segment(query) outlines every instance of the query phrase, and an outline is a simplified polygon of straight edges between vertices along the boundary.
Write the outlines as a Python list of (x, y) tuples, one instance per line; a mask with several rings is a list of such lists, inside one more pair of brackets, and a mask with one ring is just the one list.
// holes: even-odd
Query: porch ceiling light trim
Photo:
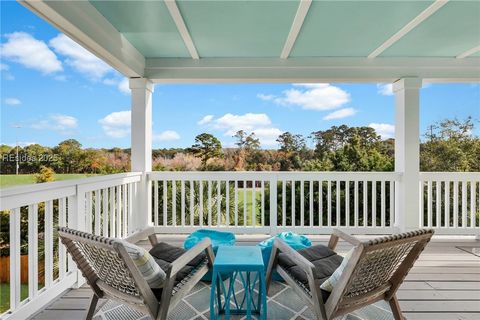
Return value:
[(474, 54), (478, 52), (480, 52), (480, 45), (477, 46), (466, 51), (462, 53), (455, 57), (458, 59), (462, 59)]
[(174, 21), (179, 32), (190, 54), (193, 59), (199, 59), (199, 56), (193, 41), (182, 16), (177, 5), (175, 0), (164, 0), (167, 7), (171, 16)]
[(408, 23), (390, 38), (388, 39), (381, 45), (371, 53), (368, 56), (368, 58), (375, 58), (384, 52), (388, 48), (402, 38), (408, 33), (432, 15), (446, 4), (450, 0), (437, 0), (422, 12), (416, 17)]
[(301, 0), (294, 19), (289, 33), (283, 49), (280, 58), (287, 59), (294, 45), (299, 33), (301, 29), (312, 2), (312, 0)]

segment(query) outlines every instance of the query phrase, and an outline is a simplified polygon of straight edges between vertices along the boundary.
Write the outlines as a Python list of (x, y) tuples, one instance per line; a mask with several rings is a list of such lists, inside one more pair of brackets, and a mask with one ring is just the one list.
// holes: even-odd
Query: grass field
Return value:
[[(247, 225), (251, 226), (252, 225), (252, 202), (253, 198), (252, 194), (253, 192), (251, 188), (247, 188), (246, 193), (246, 202), (244, 198), (244, 192), (242, 188), (237, 191), (239, 204), (238, 205), (238, 213), (239, 217), (244, 215), (244, 205), (246, 205)], [(257, 189), (256, 196), (256, 202), (255, 211), (257, 219), (257, 221), (259, 221), (261, 216), (261, 209), (259, 205), (258, 204), (261, 199), (261, 194), (260, 194)]]
[[(10, 287), (9, 283), (0, 283), (0, 314), (4, 312), (9, 309), (10, 301)], [(20, 296), (21, 296), (20, 300), (23, 301), (24, 299), (28, 297), (28, 285), (26, 284), (21, 284), (21, 292)]]
[[(0, 175), (0, 188), (12, 187), (15, 186), (32, 184), (36, 183), (34, 174), (22, 174), (18, 175)], [(74, 179), (79, 179), (91, 176), (93, 176), (88, 174), (55, 174), (55, 181), (58, 181)]]

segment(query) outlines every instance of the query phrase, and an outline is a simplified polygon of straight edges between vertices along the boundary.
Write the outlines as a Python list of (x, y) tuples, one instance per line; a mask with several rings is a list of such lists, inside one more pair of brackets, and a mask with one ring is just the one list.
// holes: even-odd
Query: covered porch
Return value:
[[(386, 2), (379, 6), (366, 1), (337, 3), (332, 1), (208, 2), (169, 1), (131, 3), (127, 2), (89, 1), (62, 2), (26, 0), (21, 3), (129, 78), (131, 93), (131, 172), (72, 181), (50, 183), (0, 190), (0, 210), (10, 210), (10, 309), (1, 318), (24, 319), (34, 315), (37, 319), (81, 316), (89, 292), (82, 287), (84, 280), (58, 240), (54, 226), (66, 226), (104, 236), (126, 238), (145, 245), (145, 229), (152, 226), (168, 242), (181, 245), (185, 235), (201, 227), (235, 232), (241, 244), (256, 243), (283, 230), (309, 235), (314, 242), (324, 243), (334, 227), (362, 237), (433, 227), (437, 235), (400, 290), (401, 305), (408, 319), (473, 319), (479, 316), (480, 260), (477, 247), (480, 230), (480, 172), (419, 172), (419, 131), (420, 89), (424, 83), (480, 82), (479, 33), (480, 10), (477, 2), (438, 1), (412, 2)], [(272, 82), (320, 83), (325, 82), (392, 83), (395, 96), (395, 172), (152, 172), (152, 94), (155, 83), (226, 83)], [(44, 214), (44, 281), (38, 281), (39, 249), (35, 240), (28, 243), (28, 269), (22, 269), (20, 232), (28, 232), (28, 239), (38, 239), (38, 213)], [(369, 25), (359, 34), (353, 32), (361, 22), (377, 18), (381, 27)], [(286, 307), (292, 318), (309, 318), (305, 310)], [(328, 37), (319, 32), (326, 27), (336, 27), (338, 34)], [(21, 275), (28, 272), (28, 287), (22, 291)], [(205, 309), (194, 309), (199, 312), (190, 318), (205, 318)], [(20, 229), (25, 222), (29, 228)]]
[[(449, 320), (454, 319), (471, 320), (478, 319), (480, 312), (478, 306), (480, 298), (479, 288), (480, 274), (480, 258), (477, 251), (477, 256), (468, 251), (478, 246), (478, 241), (461, 237), (442, 236), (434, 239), (423, 253), (398, 292), (401, 307), (407, 319), (438, 320)], [(90, 287), (84, 286), (77, 289), (70, 289), (47, 305), (43, 310), (31, 317), (37, 320), (62, 319), (66, 317), (71, 320), (84, 319), (92, 293)], [(271, 319), (314, 319), (312, 311), (300, 301), (298, 297), (285, 283), (275, 282), (268, 299)], [(191, 292), (172, 312), (170, 319), (181, 319), (180, 314), (189, 319), (209, 319), (209, 303), (210, 285), (206, 283), (199, 283)], [(392, 316), (387, 303), (371, 308), (367, 308), (360, 313), (366, 319), (391, 319)], [(254, 245), (268, 237), (264, 235), (237, 235), (237, 245)], [(111, 306), (103, 304), (99, 309), (103, 311), (102, 315), (110, 319), (125, 311), (116, 305)], [(163, 235), (159, 239), (173, 245), (182, 246), (185, 236)], [(314, 244), (327, 244), (328, 236), (309, 236)], [(339, 248), (340, 253), (345, 253), (350, 247), (346, 244), (342, 243)], [(150, 244), (146, 241), (140, 241), (141, 245), (149, 248)], [(362, 239), (369, 238), (362, 235)]]

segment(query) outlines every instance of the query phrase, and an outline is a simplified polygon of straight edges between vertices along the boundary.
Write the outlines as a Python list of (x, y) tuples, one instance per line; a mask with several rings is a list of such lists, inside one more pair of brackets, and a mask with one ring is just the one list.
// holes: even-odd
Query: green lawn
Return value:
[[(0, 188), (12, 187), (21, 185), (34, 184), (35, 182), (35, 174), (21, 174), (19, 175), (0, 175)], [(89, 174), (55, 174), (55, 180), (58, 181), (74, 179), (79, 179), (91, 176), (93, 176)]]
[[(10, 287), (9, 283), (0, 283), (0, 314), (3, 313), (9, 309), (10, 301)], [(28, 285), (26, 284), (21, 284), (21, 301), (28, 297)]]
[[(248, 206), (247, 207), (246, 209), (247, 215), (247, 225), (252, 225), (252, 190), (251, 188), (247, 188), (246, 193), (246, 202), (244, 199), (244, 190), (242, 189), (238, 189), (238, 202), (239, 200), (238, 209), (238, 213), (239, 217), (243, 216), (244, 210), (244, 205)], [(257, 188), (256, 197), (257, 203), (255, 211), (256, 210), (257, 221), (260, 219), (261, 215), (261, 209), (259, 205), (258, 204), (261, 199), (261, 194)], [(258, 221), (257, 224), (258, 226)]]

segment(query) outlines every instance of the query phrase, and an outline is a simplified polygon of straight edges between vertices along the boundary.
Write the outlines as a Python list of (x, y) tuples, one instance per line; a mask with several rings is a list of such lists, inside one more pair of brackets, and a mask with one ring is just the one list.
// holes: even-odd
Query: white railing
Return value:
[[(65, 226), (91, 232), (99, 235), (125, 237), (135, 229), (135, 223), (132, 212), (135, 201), (136, 184), (141, 180), (141, 173), (125, 173), (120, 174), (67, 181), (31, 185), (0, 190), (0, 211), (8, 211), (9, 225), (9, 246), (10, 294), (9, 309), (1, 315), (2, 319), (10, 317), (17, 319), (24, 319), (38, 310), (60, 293), (82, 281), (72, 261), (68, 258), (64, 247), (59, 241), (55, 226)], [(23, 272), (28, 272), (28, 296), (22, 296), (21, 276)], [(22, 247), (28, 251), (28, 265), (26, 269), (21, 260)], [(21, 243), (23, 232), (27, 232), (27, 243)], [(45, 270), (39, 274), (39, 265)], [(43, 245), (44, 249), (39, 248), (39, 243)]]
[(420, 226), (435, 228), (437, 233), (452, 234), (480, 234), (480, 173), (476, 172), (422, 172), (420, 175)]
[[(288, 230), (306, 234), (329, 234), (332, 228), (340, 227), (357, 234), (384, 234), (395, 232), (395, 186), (401, 182), (401, 174), (392, 172), (152, 172), (147, 174), (152, 190), (151, 204), (152, 214), (150, 221), (158, 233), (189, 233), (200, 227), (208, 227), (240, 233), (255, 233), (272, 234)], [(77, 180), (39, 184), (0, 190), (0, 210), (9, 212), (9, 263), (10, 293), (9, 310), (0, 316), (23, 319), (35, 312), (64, 290), (82, 283), (82, 278), (58, 241), (56, 226), (66, 226), (104, 236), (124, 238), (143, 227), (141, 213), (136, 213), (139, 183), (144, 183), (141, 173), (125, 173)], [(420, 173), (420, 184), (419, 226), (436, 228), (438, 233), (480, 234), (480, 173)], [(28, 296), (23, 296), (21, 280), (28, 273)], [(27, 252), (28, 267), (24, 268), (22, 252)], [(21, 243), (26, 233), (27, 243)]]
[(158, 232), (165, 233), (188, 233), (199, 227), (214, 227), (218, 229), (227, 229), (237, 233), (274, 233), (286, 230), (312, 234), (327, 233), (333, 228), (342, 227), (353, 233), (389, 233), (394, 231), (395, 185), (400, 179), (400, 174), (392, 172), (152, 172), (147, 175), (152, 184), (152, 222)]

